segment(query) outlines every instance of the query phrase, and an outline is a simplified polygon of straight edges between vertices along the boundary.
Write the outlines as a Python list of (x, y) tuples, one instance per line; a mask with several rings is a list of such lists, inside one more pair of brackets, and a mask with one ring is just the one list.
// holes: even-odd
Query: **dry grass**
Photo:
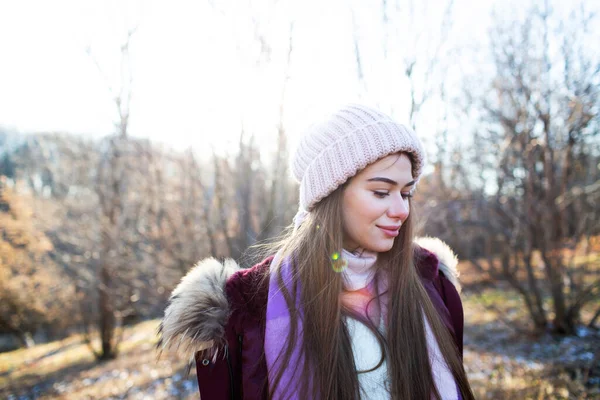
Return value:
[[(599, 379), (600, 351), (600, 333), (588, 330), (586, 337), (575, 338), (533, 337), (525, 331), (526, 311), (519, 296), (509, 289), (486, 289), (478, 293), (470, 292), (468, 287), (463, 295), (465, 311), (465, 366), (474, 390), (478, 399), (600, 399)], [(168, 354), (157, 360), (155, 349), (157, 320), (152, 320), (126, 329), (119, 358), (98, 364), (78, 334), (63, 340), (6, 353), (0, 354), (0, 399), (198, 399), (194, 372), (185, 377), (185, 361)]]
[(581, 328), (579, 337), (555, 337), (548, 335), (535, 336), (530, 333), (530, 326), (526, 323), (528, 316), (522, 300), (518, 294), (510, 290), (487, 289), (477, 294), (468, 293), (463, 296), (465, 313), (465, 345), (464, 364), (477, 399), (600, 399), (600, 332)]
[(63, 399), (105, 399), (109, 398), (152, 399), (195, 398), (197, 392), (194, 373), (184, 377), (185, 362), (173, 356), (165, 355), (158, 361), (155, 349), (158, 320), (144, 322), (126, 329), (118, 359), (97, 363), (79, 335), (60, 341), (5, 353), (0, 355), (0, 398), (16, 398)]
[[(535, 336), (531, 334), (533, 327), (523, 298), (505, 282), (493, 282), (485, 271), (479, 271), (470, 262), (460, 262), (461, 279), (466, 289), (462, 296), (465, 310), (465, 348), (464, 363), (477, 398), (492, 399), (600, 399), (600, 331), (581, 327), (579, 337), (559, 337), (547, 335)], [(596, 281), (600, 273), (600, 236), (591, 239), (587, 249), (580, 245), (573, 249), (563, 249), (564, 262), (582, 274), (586, 285)], [(581, 320), (587, 323), (600, 306), (600, 298), (587, 303), (581, 311)], [(551, 297), (544, 297), (544, 309), (552, 310)], [(541, 258), (538, 252), (534, 256), (534, 265), (540, 266)], [(543, 268), (536, 268), (536, 275), (545, 280)], [(555, 316), (550, 311), (547, 316), (550, 320)], [(483, 259), (481, 265), (485, 268), (488, 264)], [(524, 282), (526, 277), (523, 272), (521, 278)], [(492, 261), (499, 264), (499, 260)]]

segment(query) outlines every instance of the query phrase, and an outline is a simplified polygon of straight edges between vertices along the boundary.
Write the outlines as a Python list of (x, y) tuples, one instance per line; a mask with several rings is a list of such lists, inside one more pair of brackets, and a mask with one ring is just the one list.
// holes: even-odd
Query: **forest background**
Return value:
[(0, 333), (0, 398), (194, 398), (194, 378), (184, 373), (186, 361), (173, 354), (155, 359), (156, 326), (173, 288), (199, 259), (232, 257), (247, 267), (257, 260), (248, 247), (275, 238), (290, 224), (297, 207), (297, 184), (291, 179), (287, 159), (304, 126), (346, 102), (363, 102), (380, 108), (414, 128), (424, 140), (429, 162), (415, 197), (421, 234), (438, 237), (450, 245), (459, 257), (465, 307), (465, 366), (479, 398), (600, 398), (600, 361), (600, 61), (599, 2), (587, 1), (564, 3), (548, 0), (480, 2), (477, 6), (465, 0), (295, 3), (279, 0), (232, 2), (89, 2), (33, 3), (17, 6), (0, 2), (0, 52), (4, 58), (0, 71)]

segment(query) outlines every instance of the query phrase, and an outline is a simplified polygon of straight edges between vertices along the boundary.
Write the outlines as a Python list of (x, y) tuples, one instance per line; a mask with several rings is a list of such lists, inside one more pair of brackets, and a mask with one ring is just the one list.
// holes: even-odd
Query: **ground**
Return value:
[(187, 375), (187, 362), (171, 354), (164, 354), (158, 359), (155, 349), (158, 320), (144, 322), (126, 329), (118, 358), (108, 361), (97, 363), (80, 336), (76, 335), (64, 340), (6, 353), (0, 354), (0, 399), (129, 399), (197, 399), (197, 386), (193, 370)]
[[(532, 336), (522, 322), (525, 318), (523, 305), (519, 297), (507, 288), (488, 289), (475, 291), (464, 290), (463, 296), (465, 311), (465, 345), (464, 364), (477, 399), (600, 399), (600, 331), (580, 327), (577, 337)], [(157, 319), (128, 327), (124, 333), (120, 354), (117, 359), (100, 363), (95, 362), (88, 348), (77, 334), (64, 340), (0, 354), (0, 399), (39, 399), (198, 399), (194, 370), (188, 374), (186, 370), (187, 361), (169, 353), (158, 359), (155, 351)]]
[[(524, 305), (517, 294), (509, 290), (488, 289), (482, 292), (464, 295), (465, 321), (465, 345), (464, 364), (476, 397), (482, 399), (600, 399), (600, 331), (583, 327), (578, 328), (578, 336), (564, 337), (548, 335), (534, 336), (526, 325), (522, 323), (526, 318)], [(494, 308), (490, 310), (489, 304), (495, 304)]]

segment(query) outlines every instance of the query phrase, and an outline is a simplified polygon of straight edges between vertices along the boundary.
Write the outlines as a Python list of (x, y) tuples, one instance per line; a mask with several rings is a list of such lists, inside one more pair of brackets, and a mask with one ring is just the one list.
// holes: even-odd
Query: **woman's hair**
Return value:
[[(392, 399), (421, 399), (440, 398), (435, 385), (430, 365), (426, 332), (422, 315), (427, 318), (448, 366), (464, 399), (474, 399), (455, 343), (439, 316), (422, 284), (415, 266), (415, 247), (413, 240), (414, 208), (410, 203), (411, 211), (390, 251), (379, 254), (375, 266), (378, 271), (384, 271), (388, 281), (388, 315), (386, 334), (382, 335), (370, 320), (362, 318), (343, 306), (340, 299), (343, 283), (342, 275), (336, 270), (334, 253), (341, 254), (343, 246), (342, 199), (346, 183), (318, 203), (295, 233), (290, 230), (278, 243), (271, 246), (271, 250), (281, 251), (282, 259), (290, 260), (292, 283), (284, 283), (276, 265), (274, 277), (285, 299), (290, 316), (289, 338), (277, 364), (294, 369), (296, 365), (289, 365), (294, 349), (299, 346), (303, 359), (302, 368), (295, 376), (301, 378), (295, 387), (288, 390), (299, 390), (299, 398), (348, 400), (361, 398), (358, 373), (366, 372), (356, 370), (349, 332), (344, 317), (359, 319), (376, 335), (387, 363), (389, 382), (387, 386)], [(269, 384), (269, 398), (273, 398), (284, 374), (283, 369), (269, 375), (274, 379)], [(302, 337), (298, 333), (298, 321), (302, 313)], [(300, 293), (300, 310), (296, 301)]]

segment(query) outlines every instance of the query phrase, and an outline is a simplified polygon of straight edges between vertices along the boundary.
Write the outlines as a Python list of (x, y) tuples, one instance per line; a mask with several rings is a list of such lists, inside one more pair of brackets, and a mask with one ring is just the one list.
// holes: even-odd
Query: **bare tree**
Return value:
[[(198, 259), (208, 255), (219, 256), (218, 241), (215, 231), (214, 223), (211, 218), (212, 200), (213, 195), (205, 185), (202, 178), (203, 170), (209, 168), (199, 164), (196, 156), (190, 148), (184, 155), (166, 156), (161, 157), (160, 162), (154, 169), (154, 180), (150, 190), (157, 201), (152, 213), (157, 231), (154, 235), (156, 251), (154, 253), (163, 270), (168, 268), (169, 263), (172, 263), (179, 276), (187, 271)], [(177, 176), (170, 179), (163, 174), (165, 170), (176, 169)]]
[[(473, 153), (480, 162), (481, 170), (496, 178), (492, 197), (482, 187), (479, 196), (468, 199), (472, 212), (460, 222), (464, 228), (476, 233), (471, 239), (481, 240), (482, 246), (470, 259), (480, 270), (489, 272), (493, 278), (506, 281), (522, 295), (536, 330), (548, 329), (549, 314), (544, 301), (548, 295), (552, 305), (552, 331), (563, 334), (574, 334), (583, 306), (600, 294), (600, 277), (591, 273), (585, 264), (576, 264), (572, 256), (597, 233), (598, 208), (595, 204), (599, 194), (597, 161), (600, 149), (598, 112), (600, 61), (583, 48), (593, 20), (583, 5), (572, 12), (568, 19), (559, 20), (549, 1), (532, 5), (522, 20), (513, 19), (505, 23), (498, 14), (491, 35), (492, 51), (496, 74), (490, 92), (472, 96), (483, 108), (481, 127), (475, 135), (478, 146)], [(485, 164), (495, 168), (491, 175)], [(467, 251), (468, 243), (462, 242), (463, 251)]]
[(214, 182), (216, 206), (218, 210), (218, 225), (227, 246), (228, 256), (238, 260), (246, 248), (255, 242), (258, 228), (256, 195), (258, 191), (264, 190), (265, 184), (259, 161), (258, 149), (253, 136), (246, 141), (242, 133), (239, 140), (239, 145), (233, 160), (213, 154), (214, 166)]
[[(109, 83), (109, 89), (113, 97), (118, 113), (118, 119), (116, 124), (117, 132), (114, 137), (109, 137), (105, 144), (103, 155), (98, 166), (98, 172), (95, 191), (98, 198), (101, 212), (100, 221), (101, 238), (100, 249), (100, 258), (97, 283), (98, 295), (99, 316), (97, 322), (101, 340), (101, 351), (94, 353), (98, 359), (108, 359), (116, 357), (119, 339), (115, 333), (118, 323), (117, 319), (118, 311), (116, 307), (114, 293), (114, 283), (116, 271), (122, 271), (124, 267), (119, 238), (124, 222), (125, 199), (130, 185), (127, 164), (127, 157), (132, 150), (131, 143), (128, 138), (129, 108), (131, 97), (131, 85), (132, 79), (129, 60), (129, 53), (130, 41), (136, 29), (128, 31), (125, 42), (121, 47), (121, 83), (117, 91)], [(102, 74), (101, 66), (94, 59), (99, 70)]]
[[(227, 255), (239, 259), (248, 247), (275, 235), (284, 227), (285, 216), (294, 197), (290, 195), (290, 183), (287, 176), (287, 136), (285, 124), (285, 103), (293, 52), (294, 26), (293, 17), (286, 26), (288, 30), (285, 35), (275, 35), (268, 33), (274, 22), (274, 16), (281, 3), (275, 1), (264, 4), (264, 8), (259, 8), (251, 2), (235, 3), (220, 3), (215, 9), (221, 11), (225, 18), (237, 18), (239, 11), (233, 13), (231, 7), (244, 8), (248, 11), (238, 23), (246, 29), (241, 29), (237, 44), (237, 53), (241, 64), (245, 68), (259, 72), (273, 65), (278, 57), (283, 57), (283, 66), (280, 96), (276, 102), (278, 109), (278, 120), (274, 121), (277, 136), (275, 154), (261, 157), (262, 150), (255, 141), (256, 132), (249, 131), (242, 121), (238, 145), (234, 155), (226, 156), (213, 155), (214, 204), (218, 223), (216, 229), (226, 245)], [(273, 50), (279, 47), (275, 42), (283, 38), (288, 39), (284, 54)], [(269, 168), (265, 169), (265, 160), (269, 158)], [(260, 14), (266, 11), (267, 18)]]
[(120, 49), (121, 54), (120, 61), (120, 81), (119, 85), (114, 85), (106, 76), (102, 67), (92, 51), (91, 46), (86, 49), (87, 54), (91, 58), (105, 82), (114, 102), (118, 116), (115, 126), (118, 136), (123, 137), (127, 137), (128, 131), (130, 112), (130, 105), (133, 93), (132, 89), (133, 79), (132, 69), (130, 61), (129, 48), (132, 39), (137, 30), (137, 26), (128, 31), (125, 39)]
[(259, 232), (258, 240), (262, 241), (278, 233), (286, 224), (285, 211), (289, 206), (289, 197), (288, 160), (288, 149), (287, 134), (284, 122), (286, 94), (290, 76), (290, 72), (293, 49), (293, 23), (290, 25), (288, 47), (284, 79), (282, 86), (279, 110), (279, 119), (277, 127), (277, 147), (272, 165), (272, 169), (270, 173), (270, 185), (268, 198), (264, 215)]
[[(79, 305), (81, 319), (63, 319), (80, 325), (86, 332), (91, 346), (91, 335), (100, 330), (101, 311), (112, 310), (115, 329), (111, 343), (119, 341), (119, 325), (137, 318), (155, 316), (162, 311), (169, 291), (195, 261), (210, 254), (226, 254), (222, 241), (215, 233), (218, 226), (214, 217), (214, 206), (210, 165), (201, 165), (191, 152), (184, 154), (159, 148), (145, 140), (110, 136), (99, 141), (85, 140), (79, 136), (53, 135), (32, 135), (15, 153), (16, 166), (15, 177), (32, 185), (35, 201), (40, 203), (36, 219), (53, 246), (48, 253), (48, 270), (53, 263), (69, 278), (62, 281), (66, 293), (77, 293), (74, 303)], [(101, 288), (110, 294), (110, 304), (102, 303)], [(101, 357), (101, 350), (93, 349)], [(105, 281), (101, 281), (103, 268)], [(105, 285), (99, 288), (99, 281)]]
[[(353, 29), (353, 45), (356, 63), (357, 78), (365, 95), (377, 78), (385, 77), (389, 84), (390, 75), (383, 72), (392, 71), (398, 75), (393, 78), (404, 78), (408, 86), (408, 101), (408, 121), (414, 129), (419, 122), (419, 114), (426, 103), (439, 97), (440, 84), (444, 82), (444, 76), (452, 51), (448, 43), (452, 25), (453, 0), (445, 1), (441, 6), (437, 1), (434, 7), (430, 1), (403, 0), (394, 2), (382, 1), (380, 11), (382, 31), (381, 36), (371, 37), (361, 37), (361, 20), (357, 16), (362, 15), (356, 3), (350, 7)], [(365, 65), (374, 65), (370, 60), (364, 60), (366, 49), (376, 49), (380, 46), (381, 53), (373, 54), (383, 59), (379, 69), (370, 74), (365, 69)], [(393, 108), (401, 98), (395, 98), (389, 106)]]

